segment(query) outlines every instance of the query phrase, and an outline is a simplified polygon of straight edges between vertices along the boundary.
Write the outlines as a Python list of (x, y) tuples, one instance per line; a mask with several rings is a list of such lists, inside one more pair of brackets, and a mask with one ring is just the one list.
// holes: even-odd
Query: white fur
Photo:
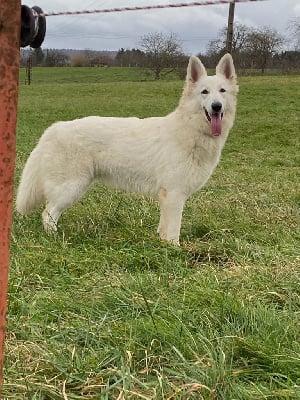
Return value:
[[(158, 230), (161, 238), (175, 243), (179, 243), (182, 212), (186, 199), (205, 184), (218, 164), (221, 152), (234, 121), (238, 88), (232, 58), (228, 53), (219, 62), (214, 76), (208, 76), (204, 67), (197, 57), (192, 56), (188, 64), (186, 83), (178, 108), (167, 116), (142, 119), (132, 118), (99, 117), (93, 116), (66, 122), (58, 122), (49, 127), (44, 133), (29, 157), (23, 171), (16, 201), (18, 211), (22, 214), (28, 214), (42, 203), (47, 203), (43, 214), (43, 223), (46, 231), (56, 230), (58, 220), (62, 212), (79, 200), (93, 181), (97, 180), (114, 187), (139, 192), (158, 197), (160, 206), (160, 220)], [(212, 135), (210, 125), (205, 115), (204, 108), (211, 114), (211, 104), (216, 101), (221, 102), (223, 115), (221, 136)]]

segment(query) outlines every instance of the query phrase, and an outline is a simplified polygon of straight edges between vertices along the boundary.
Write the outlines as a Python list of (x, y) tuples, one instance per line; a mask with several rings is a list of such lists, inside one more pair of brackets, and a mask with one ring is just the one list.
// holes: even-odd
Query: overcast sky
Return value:
[[(117, 50), (121, 48), (138, 48), (141, 36), (153, 32), (161, 32), (165, 34), (175, 33), (182, 43), (184, 52), (188, 54), (195, 54), (205, 51), (208, 42), (216, 37), (219, 30), (227, 24), (228, 9), (229, 5), (222, 5), (198, 6), (183, 8), (155, 10), (134, 11), (103, 14), (67, 16), (53, 16), (47, 17), (47, 33), (42, 48), (60, 48), (110, 50)], [(235, 7), (235, 21), (254, 27), (269, 26), (276, 29), (279, 33), (286, 35), (291, 19), (300, 16), (300, 0), (266, 0), (257, 2), (237, 3)], [(194, 0), (44, 0), (35, 0), (32, 4), (25, 0), (21, 2), (31, 7), (37, 5), (42, 8), (44, 12), (61, 11), (75, 11), (95, 9), (102, 9), (119, 7), (164, 4), (189, 3)]]

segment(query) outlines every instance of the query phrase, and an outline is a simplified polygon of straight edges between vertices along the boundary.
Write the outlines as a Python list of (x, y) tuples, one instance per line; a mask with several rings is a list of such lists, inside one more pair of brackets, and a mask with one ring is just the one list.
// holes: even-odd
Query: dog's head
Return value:
[(236, 74), (232, 58), (230, 54), (225, 54), (219, 62), (216, 68), (216, 74), (213, 76), (208, 76), (205, 68), (199, 58), (193, 56), (190, 58), (187, 70), (186, 86), (186, 91), (187, 97), (185, 97), (193, 111), (199, 113), (207, 125), (210, 129), (210, 133), (214, 136), (220, 136), (224, 127), (228, 131), (232, 126), (234, 120), (236, 104), (236, 97), (238, 90), (238, 86), (236, 82)]

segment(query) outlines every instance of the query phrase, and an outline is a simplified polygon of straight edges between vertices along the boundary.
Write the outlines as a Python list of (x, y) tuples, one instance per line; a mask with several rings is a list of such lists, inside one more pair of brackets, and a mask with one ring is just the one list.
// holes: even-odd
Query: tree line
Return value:
[[(146, 69), (152, 74), (154, 79), (160, 79), (162, 75), (175, 71), (183, 77), (188, 57), (183, 52), (181, 41), (175, 34), (165, 35), (161, 33), (150, 33), (140, 38), (139, 48), (127, 49), (122, 48), (115, 52), (104, 52), (88, 50), (83, 51), (47, 49), (21, 50), (21, 66), (27, 66), (29, 57), (32, 66), (68, 66), (81, 67), (85, 66), (98, 67), (118, 66), (129, 67), (141, 67)], [(232, 47), (232, 54), (239, 73), (259, 72), (263, 73), (270, 68), (285, 72), (300, 71), (300, 18), (296, 18), (290, 23), (288, 35), (284, 37), (275, 30), (269, 27), (254, 28), (238, 23), (234, 24)], [(210, 41), (205, 52), (197, 54), (201, 58), (208, 68), (213, 68), (218, 60), (226, 51), (226, 42), (227, 30), (225, 26), (218, 34), (216, 39)]]
[[(285, 43), (285, 38), (274, 29), (267, 27), (253, 28), (239, 23), (235, 23), (233, 32), (232, 45), (232, 53), (237, 69), (244, 71), (255, 70), (260, 70), (262, 74), (268, 69), (279, 69), (285, 71), (300, 71), (300, 40), (295, 40), (300, 32), (300, 28), (298, 35), (295, 30), (295, 37), (291, 36), (287, 39), (289, 43)], [(226, 50), (227, 30), (225, 26), (219, 33), (217, 39), (210, 41), (208, 45), (207, 51), (204, 57), (208, 64), (215, 64), (217, 60)], [(291, 44), (291, 41), (294, 41), (294, 50), (283, 50), (286, 44)]]

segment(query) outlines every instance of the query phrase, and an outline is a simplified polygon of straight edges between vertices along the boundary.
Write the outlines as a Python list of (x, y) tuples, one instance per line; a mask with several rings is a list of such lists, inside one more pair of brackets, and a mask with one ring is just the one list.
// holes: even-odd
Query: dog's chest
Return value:
[(219, 162), (221, 153), (221, 147), (217, 146), (213, 143), (208, 145), (203, 143), (203, 140), (201, 144), (196, 145), (191, 149), (186, 166), (185, 179), (187, 190), (190, 194), (200, 189), (208, 180), (217, 166)]

